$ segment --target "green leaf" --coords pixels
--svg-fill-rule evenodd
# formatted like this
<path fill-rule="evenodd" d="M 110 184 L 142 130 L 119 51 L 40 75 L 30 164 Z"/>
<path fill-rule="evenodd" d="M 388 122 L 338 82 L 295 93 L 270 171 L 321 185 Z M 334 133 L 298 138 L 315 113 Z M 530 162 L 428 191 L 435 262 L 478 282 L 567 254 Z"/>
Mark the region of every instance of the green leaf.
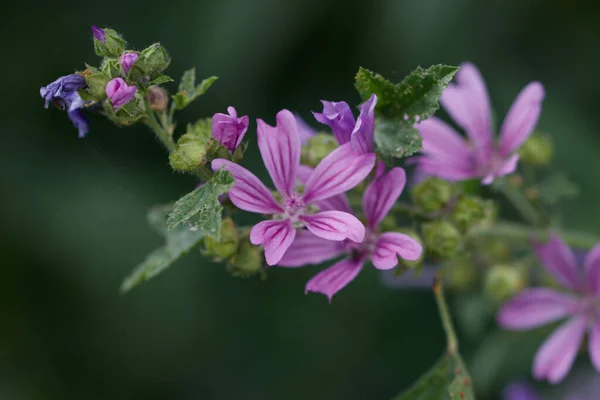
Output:
<path fill-rule="evenodd" d="M 204 234 L 219 240 L 222 207 L 218 201 L 218 197 L 230 190 L 234 183 L 234 178 L 230 173 L 224 170 L 218 170 L 210 180 L 177 201 L 174 206 L 173 210 L 169 215 L 167 222 L 168 229 L 171 230 L 182 224 L 191 224 L 193 228 Z"/>
<path fill-rule="evenodd" d="M 185 71 L 182 77 L 177 93 L 172 96 L 177 110 L 180 110 L 186 107 L 197 98 L 205 93 L 218 78 L 215 75 L 204 80 L 199 84 L 195 86 L 195 68 Z"/>
<path fill-rule="evenodd" d="M 158 85 L 160 85 L 166 83 L 172 82 L 175 80 L 170 77 L 166 75 L 162 74 L 160 74 L 148 83 L 149 86 Z"/>
<path fill-rule="evenodd" d="M 562 200 L 568 200 L 577 197 L 580 193 L 580 188 L 568 178 L 566 174 L 562 172 L 557 172 L 550 175 L 541 181 L 538 188 L 539 192 L 540 200 L 544 203 L 551 206 L 558 204 Z"/>
<path fill-rule="evenodd" d="M 175 261 L 198 245 L 204 236 L 204 232 L 191 230 L 186 226 L 180 226 L 173 230 L 167 230 L 167 214 L 173 209 L 173 203 L 168 205 L 158 206 L 151 209 L 148 215 L 148 221 L 150 225 L 158 233 L 164 237 L 166 241 L 165 245 L 158 248 L 148 255 L 144 261 L 136 267 L 128 277 L 123 281 L 120 292 L 125 293 L 142 283 L 154 277 L 171 265 Z"/>
<path fill-rule="evenodd" d="M 422 149 L 422 138 L 418 130 L 411 125 L 402 120 L 398 120 L 378 118 L 375 125 L 375 142 L 377 151 L 388 165 L 391 165 L 393 162 L 392 158 L 400 158 L 409 156 Z"/>

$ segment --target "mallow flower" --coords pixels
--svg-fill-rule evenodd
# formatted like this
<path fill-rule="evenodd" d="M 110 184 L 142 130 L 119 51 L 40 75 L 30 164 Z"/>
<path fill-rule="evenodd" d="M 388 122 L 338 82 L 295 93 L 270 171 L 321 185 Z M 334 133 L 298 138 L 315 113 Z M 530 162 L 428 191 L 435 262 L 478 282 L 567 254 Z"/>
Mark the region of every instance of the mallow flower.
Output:
<path fill-rule="evenodd" d="M 295 239 L 297 230 L 305 227 L 316 236 L 333 241 L 341 241 L 348 239 L 354 242 L 362 242 L 365 235 L 365 228 L 357 218 L 348 212 L 333 210 L 318 211 L 317 203 L 342 193 L 356 186 L 367 176 L 374 166 L 376 158 L 375 154 L 355 154 L 350 144 L 341 146 L 324 158 L 303 186 L 297 187 L 301 147 L 298 124 L 293 114 L 287 110 L 281 110 L 276 117 L 276 126 L 272 127 L 260 119 L 257 119 L 258 146 L 265 165 L 280 196 L 278 200 L 256 176 L 246 169 L 225 159 L 212 160 L 213 171 L 223 168 L 231 173 L 235 178 L 234 186 L 228 193 L 232 203 L 241 209 L 251 212 L 272 215 L 272 219 L 258 223 L 250 231 L 250 241 L 255 245 L 263 245 L 267 264 L 272 265 L 277 264 Z"/>
<path fill-rule="evenodd" d="M 128 75 L 130 70 L 137 61 L 139 58 L 139 54 L 138 54 L 134 52 L 125 52 L 121 55 L 120 60 L 120 62 L 123 69 L 123 70 L 127 76 Z"/>
<path fill-rule="evenodd" d="M 50 102 L 52 102 L 62 109 L 67 111 L 67 115 L 73 124 L 78 130 L 80 139 L 88 133 L 88 125 L 81 109 L 85 103 L 81 98 L 77 91 L 86 87 L 86 80 L 82 75 L 72 74 L 71 75 L 63 76 L 46 86 L 40 88 L 40 95 L 45 101 L 45 108 L 49 107 Z"/>
<path fill-rule="evenodd" d="M 378 99 L 376 95 L 372 94 L 370 98 L 360 106 L 360 112 L 359 117 L 355 120 L 349 105 L 345 102 L 334 102 L 322 101 L 323 109 L 322 113 L 313 113 L 316 120 L 321 123 L 330 126 L 340 146 L 350 142 L 354 151 L 360 154 L 374 152 L 374 116 L 375 108 Z"/>
<path fill-rule="evenodd" d="M 249 125 L 249 119 L 248 115 L 238 118 L 236 109 L 230 106 L 227 110 L 229 114 L 217 113 L 212 116 L 212 136 L 232 154 L 239 145 L 240 145 Z"/>
<path fill-rule="evenodd" d="M 369 259 L 378 270 L 390 270 L 398 264 L 398 256 L 407 260 L 416 260 L 422 255 L 422 246 L 418 241 L 406 234 L 395 232 L 380 232 L 379 225 L 388 213 L 402 192 L 406 182 L 406 174 L 402 168 L 394 168 L 385 174 L 382 162 L 378 167 L 376 177 L 368 186 L 363 196 L 363 210 L 366 217 L 367 227 L 364 241 L 358 243 L 350 241 L 338 242 L 327 241 L 308 230 L 299 231 L 295 240 L 278 264 L 283 267 L 299 267 L 309 264 L 318 264 L 344 254 L 343 259 L 310 279 L 306 286 L 305 292 L 318 292 L 324 294 L 331 300 L 333 295 L 343 288 L 356 277 Z M 324 210 L 333 209 L 351 213 L 349 204 L 344 194 L 320 201 L 318 205 Z M 310 180 L 315 172 L 303 166 L 303 179 Z"/>
<path fill-rule="evenodd" d="M 499 312 L 497 319 L 501 327 L 512 330 L 526 330 L 548 324 L 567 317 L 567 321 L 554 332 L 543 344 L 535 355 L 533 366 L 533 374 L 536 379 L 541 380 L 545 379 L 552 383 L 558 383 L 567 375 L 573 364 L 586 332 L 589 332 L 589 353 L 594 367 L 600 372 L 600 244 L 596 246 L 585 255 L 583 271 L 579 270 L 574 253 L 557 235 L 551 235 L 547 244 L 535 244 L 536 255 L 543 267 L 567 290 L 574 292 L 570 294 L 547 288 L 531 288 L 523 291 L 505 303 Z"/>
<path fill-rule="evenodd" d="M 531 134 L 536 125 L 541 111 L 542 103 L 545 93 L 542 84 L 538 82 L 530 82 L 517 96 L 504 120 L 498 141 L 494 138 L 491 121 L 491 111 L 486 86 L 478 70 L 473 64 L 463 62 L 456 76 L 456 83 L 449 86 L 444 92 L 440 100 L 441 104 L 459 126 L 464 129 L 468 137 L 468 141 L 463 139 L 452 127 L 435 117 L 430 117 L 416 125 L 423 138 L 423 155 L 411 159 L 418 164 L 420 172 L 451 181 L 457 181 L 480 178 L 483 184 L 489 184 L 496 178 L 512 173 L 516 170 L 519 157 L 516 151 Z"/>
<path fill-rule="evenodd" d="M 107 83 L 105 90 L 108 97 L 109 98 L 114 110 L 117 111 L 121 107 L 125 105 L 131 101 L 134 97 L 137 89 L 135 85 L 129 86 L 126 83 L 122 78 L 114 78 Z"/>

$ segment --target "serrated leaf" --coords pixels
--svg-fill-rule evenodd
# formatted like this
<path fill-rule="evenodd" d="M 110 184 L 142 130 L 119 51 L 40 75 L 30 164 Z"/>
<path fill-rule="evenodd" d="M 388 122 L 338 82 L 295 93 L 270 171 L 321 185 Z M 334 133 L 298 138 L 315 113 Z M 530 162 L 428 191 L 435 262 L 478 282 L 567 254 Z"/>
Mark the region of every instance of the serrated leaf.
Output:
<path fill-rule="evenodd" d="M 166 83 L 172 82 L 175 80 L 170 77 L 166 75 L 162 74 L 160 74 L 149 82 L 148 83 L 149 86 L 156 85 L 160 85 Z"/>
<path fill-rule="evenodd" d="M 170 266 L 175 261 L 198 245 L 204 236 L 204 232 L 200 231 L 192 231 L 186 226 L 180 226 L 170 232 L 167 228 L 167 214 L 173 209 L 173 204 L 153 207 L 148 214 L 148 220 L 149 224 L 154 230 L 165 238 L 166 243 L 149 254 L 143 262 L 137 266 L 127 278 L 123 281 L 120 292 L 125 293 L 142 283 L 154 277 Z"/>
<path fill-rule="evenodd" d="M 167 222 L 168 229 L 171 230 L 182 224 L 190 224 L 196 229 L 204 234 L 214 238 L 218 240 L 221 216 L 222 207 L 218 201 L 218 197 L 230 190 L 234 183 L 234 178 L 230 173 L 224 170 L 218 170 L 210 180 L 187 195 L 178 200 L 175 204 L 173 210 L 169 215 Z"/>
<path fill-rule="evenodd" d="M 567 200 L 576 197 L 580 194 L 580 187 L 570 180 L 564 172 L 557 172 L 550 175 L 541 181 L 538 188 L 539 192 L 540 200 L 544 203 L 552 206 L 557 204 L 562 200 Z"/>
<path fill-rule="evenodd" d="M 182 77 L 177 93 L 172 96 L 176 109 L 180 110 L 186 107 L 199 96 L 203 95 L 218 78 L 215 75 L 203 80 L 199 85 L 195 85 L 195 68 L 192 69 L 185 71 Z"/>
<path fill-rule="evenodd" d="M 422 138 L 419 132 L 411 125 L 402 120 L 396 120 L 381 118 L 377 118 L 375 126 L 375 140 L 377 151 L 388 164 L 392 163 L 391 158 L 400 158 L 409 156 L 421 150 L 422 146 Z"/>
<path fill-rule="evenodd" d="M 456 400 L 474 400 L 474 396 L 470 379 L 467 373 L 461 358 L 457 355 L 452 356 L 448 354 L 442 357 L 437 363 L 406 391 L 395 397 L 393 400 L 445 400 L 449 399 Z"/>

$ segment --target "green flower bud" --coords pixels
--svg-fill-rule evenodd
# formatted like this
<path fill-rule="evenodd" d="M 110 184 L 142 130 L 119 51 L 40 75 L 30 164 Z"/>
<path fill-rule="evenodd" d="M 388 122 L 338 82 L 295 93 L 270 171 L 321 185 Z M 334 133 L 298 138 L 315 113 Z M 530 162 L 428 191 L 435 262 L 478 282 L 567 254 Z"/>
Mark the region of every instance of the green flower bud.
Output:
<path fill-rule="evenodd" d="M 106 84 L 109 82 L 110 78 L 107 74 L 94 68 L 95 69 L 88 68 L 83 74 L 86 80 L 87 88 L 79 91 L 79 93 L 83 100 L 100 102 L 106 98 Z"/>
<path fill-rule="evenodd" d="M 461 195 L 457 200 L 450 216 L 451 221 L 462 231 L 466 231 L 472 225 L 482 221 L 486 216 L 486 207 L 488 206 L 488 202 L 479 197 L 470 195 Z"/>
<path fill-rule="evenodd" d="M 164 47 L 157 43 L 155 43 L 142 51 L 138 60 L 135 65 L 146 75 L 151 77 L 160 73 L 166 69 L 170 65 L 171 59 Z"/>
<path fill-rule="evenodd" d="M 329 134 L 319 133 L 308 139 L 307 143 L 302 147 L 301 156 L 301 164 L 307 165 L 315 167 L 325 157 L 338 147 L 338 144 L 335 138 Z"/>
<path fill-rule="evenodd" d="M 468 255 L 462 255 L 445 262 L 442 266 L 442 275 L 450 288 L 457 290 L 465 290 L 470 288 L 476 282 L 478 273 L 477 269 Z"/>
<path fill-rule="evenodd" d="M 180 137 L 177 142 L 176 147 L 169 155 L 170 164 L 174 170 L 182 172 L 191 172 L 197 169 L 207 161 L 207 154 L 212 143 L 211 136 L 211 126 L 210 119 L 202 119 L 193 124 L 188 125 L 186 134 Z"/>
<path fill-rule="evenodd" d="M 94 37 L 94 46 L 96 54 L 100 56 L 105 57 L 115 58 L 119 57 L 124 50 L 126 43 L 124 39 L 115 31 L 111 29 L 106 28 L 103 29 L 104 35 L 104 40 L 100 40 L 96 37 Z"/>
<path fill-rule="evenodd" d="M 262 251 L 260 247 L 252 245 L 249 241 L 243 241 L 239 247 L 237 252 L 230 260 L 227 266 L 227 270 L 232 276 L 246 278 L 262 272 Z"/>
<path fill-rule="evenodd" d="M 236 226 L 231 218 L 226 218 L 221 222 L 220 233 L 220 239 L 219 241 L 207 236 L 204 241 L 204 248 L 205 246 L 204 254 L 211 256 L 217 261 L 221 261 L 227 259 L 236 254 L 239 240 L 237 234 Z"/>
<path fill-rule="evenodd" d="M 136 93 L 133 99 L 121 107 L 115 112 L 110 102 L 106 101 L 103 102 L 103 110 L 110 119 L 121 125 L 130 125 L 141 120 L 146 116 L 143 97 L 138 93 Z"/>
<path fill-rule="evenodd" d="M 490 268 L 485 276 L 484 291 L 487 297 L 496 302 L 501 302 L 511 297 L 525 287 L 525 282 L 522 269 L 514 266 L 506 265 L 495 265 Z"/>
<path fill-rule="evenodd" d="M 548 165 L 551 161 L 553 149 L 550 139 L 545 135 L 538 133 L 534 133 L 529 138 L 522 146 L 519 150 L 520 160 L 526 163 L 534 165 Z"/>
<path fill-rule="evenodd" d="M 457 228 L 452 224 L 444 220 L 438 220 L 422 224 L 423 238 L 426 246 L 426 250 L 432 255 L 444 259 L 448 259 L 453 257 L 458 252 L 461 240 L 461 235 Z"/>
<path fill-rule="evenodd" d="M 414 203 L 425 211 L 428 212 L 435 212 L 445 207 L 451 199 L 456 190 L 455 186 L 451 183 L 440 179 L 431 177 L 433 178 L 427 178 L 414 187 L 411 193 Z"/>

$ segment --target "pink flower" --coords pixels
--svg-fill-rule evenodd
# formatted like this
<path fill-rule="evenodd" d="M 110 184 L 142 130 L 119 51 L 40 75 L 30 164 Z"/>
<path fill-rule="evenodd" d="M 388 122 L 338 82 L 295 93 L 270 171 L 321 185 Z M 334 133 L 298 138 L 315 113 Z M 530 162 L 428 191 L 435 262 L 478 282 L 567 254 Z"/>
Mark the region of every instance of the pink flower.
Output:
<path fill-rule="evenodd" d="M 136 86 L 128 86 L 125 81 L 121 78 L 115 78 L 107 83 L 105 90 L 107 95 L 110 100 L 114 110 L 118 110 L 118 109 L 131 101 L 135 95 L 136 91 Z"/>
<path fill-rule="evenodd" d="M 375 108 L 378 99 L 376 95 L 372 94 L 370 98 L 360 106 L 360 114 L 356 122 L 349 106 L 346 102 L 334 102 L 322 101 L 323 105 L 323 113 L 313 113 L 316 120 L 331 127 L 338 142 L 342 145 L 350 142 L 355 152 L 360 154 L 374 152 L 374 126 Z"/>
<path fill-rule="evenodd" d="M 137 53 L 131 52 L 126 52 L 121 55 L 120 62 L 123 69 L 123 70 L 127 76 L 128 75 L 130 70 L 137 61 L 139 59 L 139 55 Z"/>
<path fill-rule="evenodd" d="M 282 110 L 276 116 L 277 125 L 273 128 L 258 118 L 257 125 L 258 145 L 265 165 L 275 186 L 281 195 L 281 200 L 277 201 L 264 184 L 252 173 L 239 165 L 224 159 L 217 159 L 212 162 L 213 171 L 224 168 L 235 176 L 235 184 L 228 193 L 231 200 L 238 208 L 251 212 L 274 215 L 273 219 L 261 222 L 255 225 L 250 232 L 250 240 L 254 245 L 264 245 L 266 262 L 270 265 L 278 263 L 294 240 L 297 228 L 304 227 L 317 236 L 328 240 L 341 241 L 348 239 L 355 242 L 363 242 L 365 229 L 362 223 L 350 213 L 334 210 L 329 210 L 312 213 L 315 205 L 352 188 L 361 182 L 373 168 L 376 158 L 375 154 L 355 154 L 350 145 L 341 146 L 324 158 L 307 180 L 302 191 L 295 187 L 301 170 L 299 164 L 301 146 L 298 125 L 294 116 L 289 110 Z"/>
<path fill-rule="evenodd" d="M 457 83 L 449 86 L 444 92 L 440 100 L 442 105 L 458 125 L 464 129 L 470 141 L 465 141 L 453 128 L 439 119 L 431 117 L 416 126 L 423 137 L 423 155 L 412 159 L 418 163 L 421 172 L 451 181 L 458 181 L 482 177 L 482 184 L 490 184 L 494 179 L 515 172 L 519 156 L 515 152 L 530 135 L 535 127 L 541 112 L 541 104 L 545 94 L 543 86 L 538 82 L 529 83 L 518 95 L 506 116 L 500 132 L 500 139 L 496 141 L 492 132 L 490 106 L 486 86 L 477 68 L 469 63 L 463 63 L 456 77 Z"/>
<path fill-rule="evenodd" d="M 569 294 L 546 288 L 536 288 L 526 289 L 504 304 L 498 314 L 498 322 L 504 329 L 519 330 L 526 330 L 544 325 L 567 317 L 570 318 L 548 338 L 536 353 L 533 366 L 533 374 L 536 379 L 545 379 L 552 383 L 558 383 L 567 375 L 572 366 L 586 331 L 589 331 L 589 352 L 595 368 L 600 372 L 600 244 L 588 252 L 585 257 L 583 274 L 580 274 L 573 252 L 559 237 L 552 235 L 547 244 L 537 244 L 535 248 L 538 259 L 546 270 L 562 285 L 575 293 Z"/>
<path fill-rule="evenodd" d="M 327 295 L 330 302 L 333 295 L 343 288 L 358 275 L 366 261 L 370 259 L 376 269 L 385 270 L 393 268 L 398 264 L 398 256 L 407 260 L 416 260 L 421 256 L 422 247 L 418 241 L 405 234 L 394 232 L 380 233 L 378 227 L 402 192 L 406 181 L 405 171 L 401 168 L 394 168 L 385 174 L 383 164 L 379 164 L 376 179 L 369 184 L 363 196 L 363 208 L 367 221 L 367 229 L 365 239 L 362 243 L 326 241 L 309 231 L 299 231 L 294 242 L 277 265 L 284 267 L 298 267 L 308 264 L 318 264 L 341 255 L 347 255 L 347 257 L 313 277 L 306 285 L 306 292 L 319 292 Z M 317 203 L 323 209 L 335 209 L 351 212 L 347 199 L 344 195 L 339 195 Z M 309 170 L 306 174 L 312 176 L 308 167 L 302 167 Z"/>
<path fill-rule="evenodd" d="M 221 113 L 216 113 L 212 118 L 212 134 L 213 138 L 226 148 L 227 148 L 231 154 L 240 145 L 249 125 L 249 119 L 248 115 L 238 118 L 236 109 L 230 106 L 227 110 L 229 115 Z"/>

